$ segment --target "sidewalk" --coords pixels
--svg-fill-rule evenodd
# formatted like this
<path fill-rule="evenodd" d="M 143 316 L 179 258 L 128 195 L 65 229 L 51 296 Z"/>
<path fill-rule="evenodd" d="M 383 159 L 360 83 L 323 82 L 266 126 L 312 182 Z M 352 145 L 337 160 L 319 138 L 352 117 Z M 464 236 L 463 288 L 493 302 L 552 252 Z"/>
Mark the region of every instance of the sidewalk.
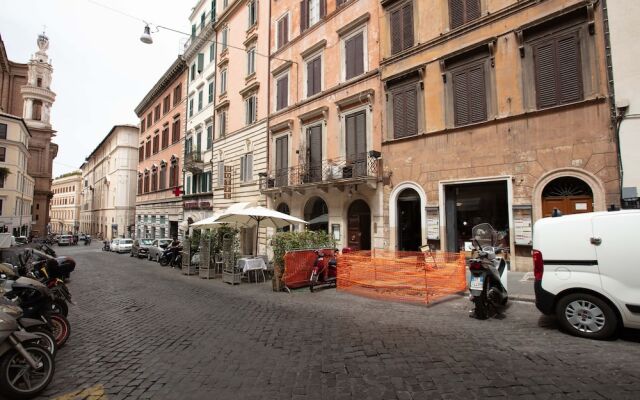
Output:
<path fill-rule="evenodd" d="M 509 297 L 509 300 L 516 300 L 532 302 L 535 301 L 533 273 L 529 273 L 510 271 L 508 273 L 507 289 Z"/>

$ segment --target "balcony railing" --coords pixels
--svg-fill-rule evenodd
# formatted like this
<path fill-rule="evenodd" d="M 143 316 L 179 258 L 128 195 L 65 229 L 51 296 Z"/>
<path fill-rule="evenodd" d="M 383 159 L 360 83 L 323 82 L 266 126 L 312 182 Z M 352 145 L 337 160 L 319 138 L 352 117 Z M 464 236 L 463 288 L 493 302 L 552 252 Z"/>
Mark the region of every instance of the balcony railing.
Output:
<path fill-rule="evenodd" d="M 193 151 L 185 153 L 184 164 L 186 169 L 192 172 L 198 172 L 202 171 L 204 165 L 202 155 L 200 151 Z"/>
<path fill-rule="evenodd" d="M 379 157 L 368 153 L 363 153 L 353 156 L 328 159 L 313 163 L 307 163 L 287 168 L 277 169 L 268 173 L 260 177 L 260 189 L 264 191 L 280 188 L 290 188 L 311 185 L 316 185 L 333 183 L 338 184 L 351 182 L 355 180 L 365 180 L 378 178 L 379 174 Z"/>

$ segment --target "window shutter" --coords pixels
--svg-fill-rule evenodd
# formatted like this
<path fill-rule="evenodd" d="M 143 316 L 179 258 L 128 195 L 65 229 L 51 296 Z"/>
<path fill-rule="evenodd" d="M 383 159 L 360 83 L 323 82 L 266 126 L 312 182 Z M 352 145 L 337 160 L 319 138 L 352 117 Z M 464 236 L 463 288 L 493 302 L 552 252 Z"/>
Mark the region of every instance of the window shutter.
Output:
<path fill-rule="evenodd" d="M 466 73 L 464 70 L 453 74 L 452 78 L 454 103 L 455 124 L 456 126 L 468 124 L 469 123 L 468 100 L 467 93 L 468 95 L 468 89 Z"/>
<path fill-rule="evenodd" d="M 398 138 L 404 137 L 405 127 L 405 118 L 404 114 L 405 104 L 405 93 L 399 90 L 392 94 L 393 98 L 393 137 L 397 139 Z"/>
<path fill-rule="evenodd" d="M 282 40 L 281 45 L 288 43 L 289 39 L 288 40 L 289 35 L 288 31 L 289 21 L 289 16 L 287 15 L 283 17 L 281 21 L 283 25 L 282 30 Z"/>
<path fill-rule="evenodd" d="M 466 5 L 465 12 L 465 22 L 468 22 L 476 19 L 480 17 L 481 15 L 480 0 L 465 0 L 466 2 L 465 7 Z"/>
<path fill-rule="evenodd" d="M 320 17 L 321 19 L 325 17 L 326 15 L 326 0 L 319 0 L 320 13 Z"/>
<path fill-rule="evenodd" d="M 356 152 L 356 130 L 355 115 L 352 114 L 346 117 L 345 125 L 346 141 L 346 146 L 347 162 L 350 162 L 354 160 Z"/>
<path fill-rule="evenodd" d="M 300 3 L 300 27 L 301 33 L 305 31 L 308 27 L 308 0 L 302 0 Z"/>
<path fill-rule="evenodd" d="M 559 102 L 563 104 L 580 100 L 583 98 L 582 90 L 582 86 L 580 58 L 580 52 L 578 40 L 574 34 L 570 36 L 559 38 L 557 42 L 557 63 L 558 74 L 557 81 L 559 84 L 558 92 Z"/>
<path fill-rule="evenodd" d="M 283 46 L 284 42 L 284 26 L 285 18 L 287 17 L 283 17 L 278 21 L 277 26 L 277 41 L 276 45 L 278 49 L 279 48 Z"/>
<path fill-rule="evenodd" d="M 224 182 L 224 162 L 220 161 L 218 163 L 218 185 L 219 187 L 223 186 Z"/>
<path fill-rule="evenodd" d="M 313 62 L 313 75 L 314 79 L 313 83 L 314 93 L 318 93 L 322 90 L 321 87 L 321 64 L 322 60 L 321 57 L 317 57 Z"/>
<path fill-rule="evenodd" d="M 358 159 L 363 159 L 364 155 L 366 152 L 366 113 L 363 111 L 356 114 L 356 154 Z"/>
<path fill-rule="evenodd" d="M 486 90 L 484 71 L 484 66 L 482 64 L 472 67 L 468 72 L 469 108 L 470 122 L 474 123 L 484 121 L 487 119 Z"/>
<path fill-rule="evenodd" d="M 390 17 L 391 39 L 391 49 L 392 55 L 402 51 L 402 20 L 401 9 L 397 9 L 391 13 Z"/>
<path fill-rule="evenodd" d="M 198 66 L 198 73 L 200 73 L 203 71 L 204 67 L 204 53 L 199 53 L 198 56 L 198 62 L 197 60 Z"/>
<path fill-rule="evenodd" d="M 364 71 L 364 64 L 363 59 L 364 55 L 363 50 L 363 32 L 354 37 L 355 42 L 354 47 L 354 76 L 361 75 Z"/>
<path fill-rule="evenodd" d="M 451 28 L 455 28 L 460 26 L 464 24 L 464 2 L 467 0 L 449 0 L 449 6 L 450 22 Z"/>
<path fill-rule="evenodd" d="M 251 154 L 247 154 L 245 158 L 246 165 L 245 180 L 246 181 L 253 181 L 253 155 Z"/>
<path fill-rule="evenodd" d="M 413 28 L 414 30 L 413 21 L 413 3 L 411 2 L 402 7 L 402 14 L 403 22 L 402 20 L 403 30 L 402 34 L 403 39 L 403 43 L 402 50 L 409 48 L 413 46 L 414 39 L 414 35 Z"/>
<path fill-rule="evenodd" d="M 556 85 L 556 75 L 554 66 L 555 62 L 554 57 L 554 49 L 553 42 L 546 42 L 535 47 L 534 56 L 534 67 L 536 72 L 535 76 L 536 80 L 536 93 L 538 108 L 543 108 L 555 105 L 557 104 Z"/>
<path fill-rule="evenodd" d="M 307 62 L 307 93 L 307 97 L 309 97 L 315 94 L 314 87 L 314 65 L 315 60 Z"/>

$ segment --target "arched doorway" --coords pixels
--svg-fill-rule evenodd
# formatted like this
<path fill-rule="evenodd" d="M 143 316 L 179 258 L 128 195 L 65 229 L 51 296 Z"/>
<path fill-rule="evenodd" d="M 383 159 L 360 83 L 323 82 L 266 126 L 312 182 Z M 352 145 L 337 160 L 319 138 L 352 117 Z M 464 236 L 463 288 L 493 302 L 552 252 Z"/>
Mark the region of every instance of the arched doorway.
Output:
<path fill-rule="evenodd" d="M 402 191 L 398 196 L 397 201 L 397 244 L 398 250 L 405 251 L 418 251 L 422 243 L 420 197 L 416 190 L 409 188 Z"/>
<path fill-rule="evenodd" d="M 554 179 L 545 186 L 542 193 L 542 217 L 548 217 L 552 215 L 554 209 L 558 209 L 563 214 L 571 214 L 593 212 L 594 199 L 592 189 L 587 183 L 580 179 L 568 176 Z"/>
<path fill-rule="evenodd" d="M 348 208 L 347 246 L 355 250 L 371 250 L 371 214 L 370 209 L 366 202 L 362 200 L 356 200 Z"/>
<path fill-rule="evenodd" d="M 328 208 L 326 202 L 319 197 L 313 197 L 307 201 L 304 210 L 304 217 L 308 224 L 308 229 L 312 231 L 324 231 L 328 233 Z"/>
<path fill-rule="evenodd" d="M 290 209 L 289 207 L 285 202 L 281 203 L 277 206 L 276 211 L 280 212 L 284 214 L 290 215 Z M 283 232 L 287 232 L 291 230 L 291 226 L 290 225 L 283 228 L 277 230 Z"/>

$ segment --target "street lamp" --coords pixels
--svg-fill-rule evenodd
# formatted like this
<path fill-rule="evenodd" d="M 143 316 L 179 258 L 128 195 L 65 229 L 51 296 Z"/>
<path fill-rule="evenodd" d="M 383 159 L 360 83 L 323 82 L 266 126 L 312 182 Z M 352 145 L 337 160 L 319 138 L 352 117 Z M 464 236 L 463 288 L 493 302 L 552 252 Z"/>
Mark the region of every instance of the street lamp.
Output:
<path fill-rule="evenodd" d="M 153 43 L 153 39 L 152 39 L 149 25 L 147 24 L 144 29 L 144 31 L 140 38 L 140 41 L 146 44 L 151 44 Z"/>

